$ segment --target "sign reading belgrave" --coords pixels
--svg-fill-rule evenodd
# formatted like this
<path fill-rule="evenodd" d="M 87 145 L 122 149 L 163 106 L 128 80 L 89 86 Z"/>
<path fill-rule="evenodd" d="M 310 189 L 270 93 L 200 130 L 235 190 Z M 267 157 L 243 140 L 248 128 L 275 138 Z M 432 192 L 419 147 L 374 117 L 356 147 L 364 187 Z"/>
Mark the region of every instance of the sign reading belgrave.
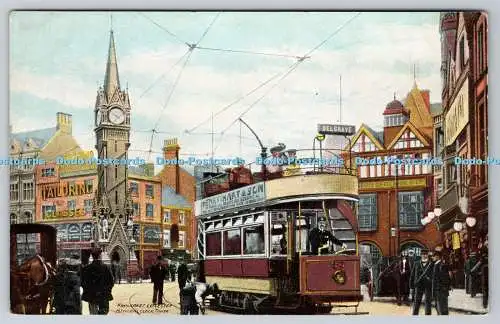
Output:
<path fill-rule="evenodd" d="M 331 124 L 318 124 L 318 133 L 322 134 L 323 135 L 340 135 L 349 136 L 355 134 L 356 130 L 354 125 Z"/>
<path fill-rule="evenodd" d="M 206 198 L 196 202 L 196 216 L 201 215 L 208 214 L 248 205 L 265 201 L 266 197 L 265 187 L 265 183 L 261 182 L 231 191 Z"/>

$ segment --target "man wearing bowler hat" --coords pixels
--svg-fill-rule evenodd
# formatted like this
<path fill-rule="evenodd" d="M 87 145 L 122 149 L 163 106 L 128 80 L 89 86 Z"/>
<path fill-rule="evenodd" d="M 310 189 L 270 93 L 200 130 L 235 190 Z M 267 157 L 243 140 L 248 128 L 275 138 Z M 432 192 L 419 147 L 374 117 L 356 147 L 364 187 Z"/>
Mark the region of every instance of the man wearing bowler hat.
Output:
<path fill-rule="evenodd" d="M 436 302 L 436 307 L 438 315 L 449 315 L 448 306 L 448 299 L 451 279 L 450 278 L 448 266 L 442 261 L 442 252 L 436 249 L 433 255 L 434 263 L 433 267 L 432 286 L 432 292 L 433 298 Z"/>
<path fill-rule="evenodd" d="M 425 295 L 425 315 L 431 315 L 432 299 L 432 285 L 433 265 L 428 256 L 429 255 L 429 251 L 425 249 L 421 249 L 421 260 L 415 263 L 410 276 L 410 289 L 413 290 L 412 297 L 413 302 L 413 306 L 412 315 L 418 315 L 423 296 Z"/>

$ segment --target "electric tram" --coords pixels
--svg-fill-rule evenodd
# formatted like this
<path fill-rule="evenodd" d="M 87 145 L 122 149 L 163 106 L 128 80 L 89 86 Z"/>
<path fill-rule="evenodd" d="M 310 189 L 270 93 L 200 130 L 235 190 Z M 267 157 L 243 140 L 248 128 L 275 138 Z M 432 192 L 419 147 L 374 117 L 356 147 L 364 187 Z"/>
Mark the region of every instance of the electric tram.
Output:
<path fill-rule="evenodd" d="M 216 306 L 251 313 L 270 314 L 279 310 L 302 314 L 329 313 L 337 306 L 357 308 L 362 298 L 360 283 L 360 258 L 358 254 L 357 221 L 358 182 L 355 173 L 324 170 L 316 171 L 298 172 L 245 186 L 196 201 L 195 210 L 198 226 L 198 252 L 200 277 L 207 283 L 217 285 L 219 293 L 213 298 Z M 326 224 L 331 233 L 344 244 L 344 248 L 330 244 L 321 247 L 319 255 L 312 253 L 310 235 L 311 230 L 317 226 L 320 219 L 327 220 Z"/>

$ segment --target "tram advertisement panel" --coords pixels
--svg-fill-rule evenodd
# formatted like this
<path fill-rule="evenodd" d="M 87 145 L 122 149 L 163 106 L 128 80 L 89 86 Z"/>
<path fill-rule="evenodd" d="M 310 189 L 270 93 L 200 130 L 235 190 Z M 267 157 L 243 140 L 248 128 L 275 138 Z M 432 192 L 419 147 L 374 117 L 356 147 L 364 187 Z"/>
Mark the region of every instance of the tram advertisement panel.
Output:
<path fill-rule="evenodd" d="M 262 182 L 225 193 L 220 194 L 212 197 L 206 198 L 196 202 L 196 215 L 200 215 L 208 214 L 239 207 L 261 202 L 266 199 L 265 184 Z"/>

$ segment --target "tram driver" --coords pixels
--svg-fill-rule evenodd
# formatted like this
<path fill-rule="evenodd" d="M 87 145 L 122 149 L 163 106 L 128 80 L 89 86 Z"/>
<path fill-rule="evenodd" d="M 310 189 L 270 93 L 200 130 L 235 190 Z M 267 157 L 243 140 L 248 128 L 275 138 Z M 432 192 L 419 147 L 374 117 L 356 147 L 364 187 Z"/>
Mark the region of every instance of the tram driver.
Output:
<path fill-rule="evenodd" d="M 320 255 L 328 254 L 329 250 L 330 242 L 339 246 L 342 246 L 343 250 L 347 248 L 347 245 L 335 237 L 326 227 L 326 219 L 321 217 L 318 221 L 318 226 L 312 230 L 309 234 L 309 238 L 311 246 L 311 252 L 315 255 L 322 254 Z"/>

